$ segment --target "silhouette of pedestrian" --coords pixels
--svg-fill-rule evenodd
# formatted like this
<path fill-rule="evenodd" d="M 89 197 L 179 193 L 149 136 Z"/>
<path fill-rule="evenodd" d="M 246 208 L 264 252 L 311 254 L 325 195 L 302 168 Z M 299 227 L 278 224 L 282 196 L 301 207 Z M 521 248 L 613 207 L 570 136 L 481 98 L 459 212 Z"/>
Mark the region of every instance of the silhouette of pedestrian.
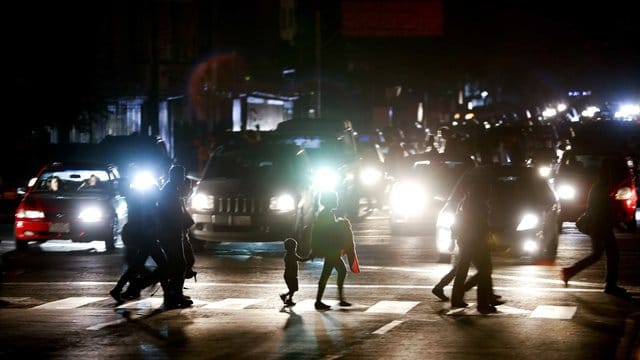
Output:
<path fill-rule="evenodd" d="M 454 194 L 464 193 L 462 200 L 459 204 L 456 216 L 459 254 L 451 296 L 451 307 L 465 307 L 469 305 L 464 300 L 465 284 L 470 264 L 473 263 L 477 270 L 477 308 L 480 313 L 485 314 L 498 312 L 495 306 L 491 304 L 492 296 L 492 282 L 491 278 L 492 266 L 490 250 L 488 241 L 489 231 L 488 217 L 489 213 L 488 194 L 490 189 L 487 183 L 468 177 L 463 177 L 454 190 Z"/>
<path fill-rule="evenodd" d="M 581 271 L 599 261 L 603 254 L 606 254 L 605 293 L 616 296 L 625 297 L 629 296 L 626 290 L 618 285 L 619 250 L 614 232 L 614 228 L 618 222 L 612 207 L 615 188 L 618 180 L 626 175 L 615 172 L 616 167 L 610 159 L 604 159 L 601 165 L 597 179 L 589 191 L 587 203 L 587 211 L 592 219 L 590 235 L 592 247 L 591 253 L 572 265 L 561 269 L 561 276 L 566 288 L 570 279 Z"/>
<path fill-rule="evenodd" d="M 185 167 L 179 165 L 175 165 L 170 168 L 168 182 L 161 188 L 158 202 L 159 224 L 159 240 L 167 256 L 168 264 L 168 290 L 164 295 L 164 305 L 165 309 L 185 308 L 191 306 L 194 302 L 188 297 L 183 294 L 183 290 L 187 264 L 184 245 L 188 230 L 191 225 L 189 219 L 192 220 L 185 207 L 183 196 L 183 187 L 186 181 Z"/>
<path fill-rule="evenodd" d="M 344 218 L 336 218 L 335 212 L 338 207 L 338 195 L 334 192 L 322 192 L 320 202 L 322 208 L 312 226 L 311 233 L 311 239 L 312 253 L 309 257 L 323 257 L 324 261 L 322 270 L 318 285 L 316 300 L 314 305 L 317 310 L 329 310 L 330 306 L 322 302 L 323 295 L 329 278 L 334 268 L 337 272 L 337 284 L 339 299 L 339 305 L 345 307 L 352 305 L 345 300 L 343 288 L 347 272 L 346 266 L 341 256 L 345 250 L 353 247 L 353 235 L 350 222 Z"/>
<path fill-rule="evenodd" d="M 280 294 L 280 297 L 286 306 L 291 306 L 295 305 L 293 298 L 294 293 L 299 290 L 298 275 L 298 263 L 306 261 L 310 259 L 309 257 L 305 258 L 300 257 L 297 252 L 297 241 L 292 238 L 287 238 L 284 242 L 285 253 L 284 258 L 285 269 L 284 270 L 284 279 L 288 289 L 287 293 Z"/>
<path fill-rule="evenodd" d="M 139 298 L 141 290 L 160 281 L 163 291 L 167 291 L 167 261 L 166 256 L 158 240 L 157 227 L 157 202 L 159 187 L 154 183 L 140 184 L 134 180 L 129 183 L 125 192 L 128 206 L 128 222 L 123 226 L 122 239 L 125 246 L 125 258 L 128 266 L 118 280 L 115 287 L 110 291 L 110 295 L 118 302 Z M 145 264 L 150 255 L 157 266 L 150 273 Z M 123 288 L 128 284 L 127 290 L 122 292 Z M 132 165 L 133 170 L 137 168 Z"/>

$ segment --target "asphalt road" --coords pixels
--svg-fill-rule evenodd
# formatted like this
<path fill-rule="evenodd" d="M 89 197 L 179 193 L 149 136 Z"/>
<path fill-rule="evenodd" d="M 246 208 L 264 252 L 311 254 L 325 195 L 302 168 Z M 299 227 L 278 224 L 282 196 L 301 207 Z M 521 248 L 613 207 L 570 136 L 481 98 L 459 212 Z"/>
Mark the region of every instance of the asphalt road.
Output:
<path fill-rule="evenodd" d="M 139 300 L 117 306 L 108 294 L 123 268 L 123 251 L 121 243 L 114 253 L 105 252 L 103 243 L 74 244 L 64 241 L 51 241 L 22 253 L 14 251 L 9 226 L 1 227 L 0 248 L 4 265 L 4 281 L 0 289 L 0 358 L 11 359 L 32 355 L 36 358 L 205 359 L 550 359 L 640 359 L 640 266 L 640 235 L 618 233 L 621 251 L 620 284 L 632 292 L 633 299 L 621 299 L 602 293 L 604 260 L 574 278 L 566 289 L 559 277 L 559 269 L 589 253 L 589 241 L 570 224 L 565 224 L 556 263 L 543 265 L 495 256 L 493 277 L 495 289 L 506 301 L 497 314 L 481 315 L 475 309 L 475 291 L 470 291 L 465 298 L 471 307 L 461 310 L 453 310 L 430 293 L 432 287 L 451 265 L 437 263 L 432 234 L 391 236 L 386 213 L 381 211 L 370 214 L 354 226 L 362 273 L 347 275 L 345 295 L 354 306 L 345 308 L 338 307 L 334 273 L 323 299 L 333 307 L 327 312 L 317 312 L 312 306 L 322 263 L 318 260 L 299 265 L 300 291 L 294 296 L 295 306 L 284 308 L 278 294 L 285 292 L 281 243 L 211 244 L 197 254 L 197 281 L 187 280 L 185 292 L 195 300 L 193 308 L 163 311 L 161 290 L 147 289 Z"/>

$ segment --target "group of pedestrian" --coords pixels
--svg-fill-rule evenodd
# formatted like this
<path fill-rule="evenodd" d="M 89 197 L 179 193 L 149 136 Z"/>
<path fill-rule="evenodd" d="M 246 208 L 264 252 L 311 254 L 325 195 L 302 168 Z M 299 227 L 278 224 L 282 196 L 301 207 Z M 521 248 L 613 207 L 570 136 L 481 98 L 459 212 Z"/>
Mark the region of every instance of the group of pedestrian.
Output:
<path fill-rule="evenodd" d="M 163 291 L 164 309 L 186 308 L 192 305 L 193 301 L 183 293 L 185 279 L 197 276 L 193 268 L 195 259 L 188 235 L 188 230 L 194 223 L 185 206 L 185 197 L 189 191 L 185 168 L 180 165 L 173 165 L 169 171 L 168 181 L 161 187 L 155 184 L 141 186 L 132 180 L 127 192 L 128 220 L 122 231 L 122 239 L 126 249 L 125 255 L 127 267 L 109 294 L 118 302 L 139 298 L 142 290 L 160 282 Z M 146 261 L 150 256 L 157 266 L 151 271 L 146 268 Z M 130 173 L 135 173 L 134 167 Z"/>
<path fill-rule="evenodd" d="M 457 241 L 458 249 L 457 260 L 452 268 L 432 289 L 432 293 L 441 300 L 451 302 L 451 308 L 464 308 L 468 306 L 464 299 L 464 294 L 477 285 L 477 309 L 481 314 L 497 313 L 496 306 L 505 304 L 501 297 L 493 292 L 492 265 L 490 243 L 491 230 L 489 220 L 491 205 L 489 198 L 491 186 L 475 179 L 462 177 L 456 185 L 449 199 L 449 204 L 454 204 L 456 216 L 452 232 Z M 625 298 L 629 297 L 626 290 L 618 285 L 618 265 L 620 256 L 614 231 L 617 221 L 612 206 L 615 194 L 616 176 L 615 166 L 608 159 L 602 162 L 596 182 L 590 190 L 588 197 L 587 211 L 592 219 L 590 236 L 593 249 L 590 254 L 570 266 L 561 268 L 560 276 L 566 288 L 570 279 L 581 271 L 597 262 L 605 253 L 606 257 L 606 268 L 604 293 Z M 453 284 L 450 298 L 444 293 L 444 289 L 453 280 Z M 477 273 L 467 279 L 470 264 L 474 264 Z"/>
<path fill-rule="evenodd" d="M 284 276 L 285 282 L 288 288 L 288 292 L 279 295 L 286 307 L 295 305 L 292 299 L 293 295 L 298 289 L 298 263 L 316 258 L 323 258 L 323 266 L 319 280 L 314 308 L 321 311 L 328 310 L 332 307 L 322 301 L 328 280 L 335 268 L 337 275 L 337 285 L 339 306 L 348 307 L 352 305 L 344 297 L 344 283 L 348 272 L 342 256 L 347 256 L 350 270 L 355 273 L 359 272 L 359 265 L 356 253 L 351 224 L 348 219 L 336 217 L 335 212 L 338 207 L 338 195 L 334 192 L 323 192 L 320 197 L 321 208 L 309 232 L 310 236 L 311 250 L 308 256 L 302 257 L 297 254 L 297 240 L 288 237 L 284 242 L 285 251 L 284 260 L 285 265 Z"/>

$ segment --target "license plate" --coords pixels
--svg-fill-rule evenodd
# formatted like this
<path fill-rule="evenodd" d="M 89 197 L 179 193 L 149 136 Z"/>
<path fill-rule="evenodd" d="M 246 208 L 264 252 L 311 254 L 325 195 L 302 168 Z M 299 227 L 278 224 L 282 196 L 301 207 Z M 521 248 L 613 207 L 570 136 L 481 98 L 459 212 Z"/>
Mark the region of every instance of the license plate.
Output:
<path fill-rule="evenodd" d="M 251 217 L 249 216 L 234 216 L 232 221 L 233 223 L 233 225 L 242 226 L 250 226 L 251 224 Z"/>
<path fill-rule="evenodd" d="M 50 223 L 49 226 L 49 232 L 58 233 L 65 233 L 69 232 L 69 223 Z"/>

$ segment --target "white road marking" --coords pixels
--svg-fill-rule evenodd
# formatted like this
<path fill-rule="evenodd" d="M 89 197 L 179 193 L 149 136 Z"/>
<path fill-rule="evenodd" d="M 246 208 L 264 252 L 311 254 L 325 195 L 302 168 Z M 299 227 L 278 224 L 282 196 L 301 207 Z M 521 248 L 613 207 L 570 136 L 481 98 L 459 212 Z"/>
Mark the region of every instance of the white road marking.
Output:
<path fill-rule="evenodd" d="M 543 305 L 539 305 L 530 315 L 531 318 L 539 318 L 562 319 L 571 319 L 575 315 L 577 308 L 576 306 L 561 306 Z"/>
<path fill-rule="evenodd" d="M 378 302 L 366 310 L 365 313 L 386 313 L 405 314 L 409 311 L 414 307 L 420 303 L 416 301 L 388 301 L 384 300 Z"/>
<path fill-rule="evenodd" d="M 404 321 L 401 320 L 394 320 L 389 323 L 374 331 L 372 334 L 380 335 L 384 334 L 389 331 L 395 327 L 399 325 Z"/>
<path fill-rule="evenodd" d="M 262 301 L 262 299 L 240 298 L 227 298 L 220 301 L 215 302 L 211 302 L 201 308 L 205 309 L 242 309 L 254 304 L 258 303 Z"/>
<path fill-rule="evenodd" d="M 33 307 L 30 309 L 71 309 L 83 306 L 87 304 L 108 299 L 108 297 L 69 297 L 64 299 L 63 299 L 46 303 L 38 306 Z"/>
<path fill-rule="evenodd" d="M 102 329 L 109 326 L 112 326 L 120 324 L 127 322 L 127 319 L 120 319 L 114 321 L 103 323 L 97 324 L 86 328 L 86 330 L 93 331 L 101 330 Z"/>

